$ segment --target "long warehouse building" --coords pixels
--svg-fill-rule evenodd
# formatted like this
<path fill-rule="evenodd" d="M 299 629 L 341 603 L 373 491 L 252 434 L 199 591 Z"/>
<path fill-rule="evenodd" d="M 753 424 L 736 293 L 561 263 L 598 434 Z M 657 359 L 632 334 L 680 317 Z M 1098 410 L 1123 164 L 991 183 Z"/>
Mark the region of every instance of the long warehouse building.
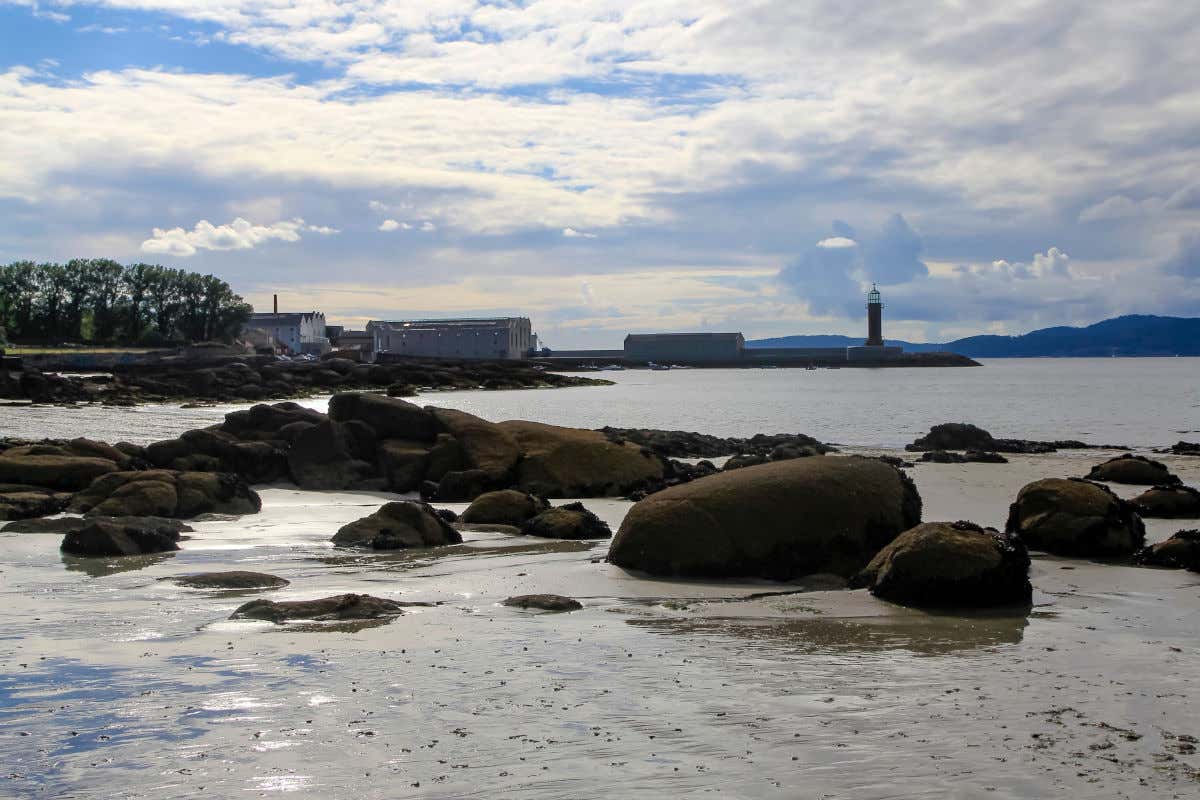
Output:
<path fill-rule="evenodd" d="M 433 358 L 502 360 L 526 358 L 537 347 L 537 337 L 532 331 L 530 318 L 522 317 L 480 318 L 393 321 L 372 321 L 367 324 L 367 331 L 371 335 L 376 361 L 385 361 L 390 357 L 411 356 Z"/>

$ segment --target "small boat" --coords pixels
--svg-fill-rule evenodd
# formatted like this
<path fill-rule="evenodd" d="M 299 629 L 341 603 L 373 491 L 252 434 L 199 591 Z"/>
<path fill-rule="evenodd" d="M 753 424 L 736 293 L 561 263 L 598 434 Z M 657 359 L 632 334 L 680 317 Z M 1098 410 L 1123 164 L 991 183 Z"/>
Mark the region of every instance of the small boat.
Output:
<path fill-rule="evenodd" d="M 682 370 L 691 369 L 691 367 L 687 365 L 672 364 L 669 368 L 675 370 Z"/>
<path fill-rule="evenodd" d="M 647 365 L 650 370 L 657 371 L 666 371 L 671 369 L 670 365 L 659 364 L 654 362 L 648 362 Z"/>
<path fill-rule="evenodd" d="M 625 371 L 625 366 L 618 364 L 610 364 L 605 366 L 601 367 L 601 370 L 606 371 Z"/>
<path fill-rule="evenodd" d="M 809 365 L 805 367 L 806 372 L 807 371 L 814 371 L 818 369 L 815 365 L 810 363 Z"/>

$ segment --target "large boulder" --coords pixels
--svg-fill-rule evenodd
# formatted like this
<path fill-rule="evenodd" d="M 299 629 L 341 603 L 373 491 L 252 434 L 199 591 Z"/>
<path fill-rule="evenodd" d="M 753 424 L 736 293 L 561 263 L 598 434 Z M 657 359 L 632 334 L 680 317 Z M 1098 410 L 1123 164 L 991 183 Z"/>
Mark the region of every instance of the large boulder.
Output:
<path fill-rule="evenodd" d="M 230 619 L 255 619 L 280 623 L 290 620 L 305 620 L 324 621 L 378 619 L 403 615 L 403 605 L 398 602 L 369 595 L 344 594 L 336 596 L 306 601 L 286 601 L 278 602 L 262 599 L 253 600 L 241 606 L 231 615 Z"/>
<path fill-rule="evenodd" d="M 1120 557 L 1130 555 L 1144 544 L 1145 536 L 1144 524 L 1131 503 L 1124 501 L 1105 486 L 1080 479 L 1049 478 L 1036 481 L 1022 488 L 1010 509 L 1005 532 L 1018 534 L 1028 548 L 1065 556 L 1086 557 Z"/>
<path fill-rule="evenodd" d="M 177 439 L 160 441 L 150 444 L 145 451 L 146 460 L 157 467 L 185 471 L 216 471 L 237 473 L 252 483 L 269 483 L 287 476 L 287 463 L 282 441 L 251 440 L 243 441 L 221 427 L 186 431 Z"/>
<path fill-rule="evenodd" d="M 326 420 L 326 415 L 290 401 L 274 404 L 258 404 L 247 410 L 228 413 L 221 428 L 243 439 L 248 439 L 256 435 L 276 438 L 279 431 L 286 426 L 300 422 L 316 425 Z"/>
<path fill-rule="evenodd" d="M 631 508 L 612 543 L 607 560 L 617 565 L 658 575 L 700 577 L 760 577 L 775 580 L 788 580 L 815 573 L 833 573 L 848 578 L 863 568 L 878 551 L 900 533 L 920 523 L 921 501 L 913 483 L 901 471 L 879 460 L 857 457 L 826 456 L 773 462 L 724 472 L 653 494 Z"/>
<path fill-rule="evenodd" d="M 342 423 L 326 420 L 300 433 L 293 442 L 287 456 L 288 470 L 293 482 L 303 489 L 318 490 L 335 490 L 348 488 L 373 475 L 374 469 L 373 465 L 361 457 L 361 452 L 356 452 L 357 442 L 352 429 Z"/>
<path fill-rule="evenodd" d="M 545 499 L 514 490 L 501 490 L 483 494 L 475 499 L 460 517 L 462 522 L 472 524 L 498 524 L 520 526 L 530 519 L 549 508 L 549 504 Z"/>
<path fill-rule="evenodd" d="M 462 537 L 427 504 L 407 501 L 397 501 L 388 503 L 372 514 L 343 526 L 331 539 L 336 546 L 359 547 L 369 547 L 379 550 L 387 550 L 430 547 L 461 543 Z"/>
<path fill-rule="evenodd" d="M 1028 576 L 1030 561 L 1027 549 L 1018 537 L 962 521 L 953 523 L 939 522 L 924 523 L 902 533 L 882 549 L 852 581 L 853 588 L 867 587 L 873 595 L 904 605 L 923 607 L 949 606 L 980 607 L 1027 604 L 1031 601 L 1032 589 Z"/>
<path fill-rule="evenodd" d="M 357 420 L 368 424 L 380 439 L 398 439 L 432 442 L 439 430 L 434 415 L 416 405 L 400 399 L 372 393 L 340 393 L 331 398 L 329 405 L 330 419 L 341 422 Z"/>
<path fill-rule="evenodd" d="M 506 481 L 521 456 L 521 449 L 515 437 L 501 426 L 462 411 L 429 407 L 428 411 L 434 416 L 444 432 L 448 433 L 457 443 L 462 462 L 461 470 L 480 470 L 487 474 L 490 483 L 497 484 Z"/>
<path fill-rule="evenodd" d="M 1086 477 L 1088 480 L 1137 485 L 1177 485 L 1181 483 L 1180 479 L 1171 473 L 1167 467 L 1160 462 L 1142 456 L 1123 454 L 1093 467 Z"/>
<path fill-rule="evenodd" d="M 136 472 L 119 472 L 101 476 L 85 490 L 74 496 L 69 507 L 72 512 L 85 513 L 90 516 L 152 516 L 174 518 L 190 518 L 204 513 L 245 514 L 257 513 L 261 508 L 261 499 L 241 478 L 231 473 L 183 472 L 168 470 L 147 470 Z"/>
<path fill-rule="evenodd" d="M 996 442 L 990 433 L 974 425 L 966 423 L 945 423 L 932 426 L 929 433 L 906 446 L 907 451 L 933 451 L 956 450 L 992 451 L 996 450 Z"/>
<path fill-rule="evenodd" d="M 422 486 L 432 486 L 433 490 L 431 497 L 439 502 L 470 502 L 494 488 L 497 482 L 488 473 L 480 468 L 446 472 L 437 483 L 427 482 Z M 422 497 L 426 496 L 423 488 Z"/>
<path fill-rule="evenodd" d="M 119 471 L 120 467 L 116 461 L 105 458 L 71 455 L 65 448 L 49 445 L 32 445 L 11 448 L 0 454 L 0 484 L 22 484 L 66 491 L 77 491 L 86 487 L 99 476 Z"/>
<path fill-rule="evenodd" d="M 181 537 L 177 528 L 161 519 L 147 518 L 127 518 L 119 519 L 100 517 L 88 519 L 84 525 L 67 533 L 62 541 L 61 550 L 71 555 L 93 557 L 129 556 L 179 550 L 178 542 Z"/>
<path fill-rule="evenodd" d="M 1178 485 L 1174 486 L 1156 486 L 1142 493 L 1132 501 L 1140 514 L 1144 517 L 1161 518 L 1200 518 L 1200 490 L 1187 486 Z"/>
<path fill-rule="evenodd" d="M 1147 566 L 1154 566 L 1179 569 L 1186 569 L 1200 573 L 1200 530 L 1181 530 L 1168 539 L 1140 550 L 1134 556 L 1135 563 Z"/>
<path fill-rule="evenodd" d="M 523 535 L 547 538 L 578 540 L 612 538 L 610 526 L 578 502 L 542 511 L 521 525 L 520 530 Z"/>
<path fill-rule="evenodd" d="M 541 496 L 562 497 L 622 496 L 646 484 L 661 480 L 664 474 L 664 461 L 652 452 L 632 443 L 617 444 L 599 431 L 575 429 L 523 421 L 506 421 L 498 426 L 516 440 L 524 457 L 516 465 L 516 488 Z"/>

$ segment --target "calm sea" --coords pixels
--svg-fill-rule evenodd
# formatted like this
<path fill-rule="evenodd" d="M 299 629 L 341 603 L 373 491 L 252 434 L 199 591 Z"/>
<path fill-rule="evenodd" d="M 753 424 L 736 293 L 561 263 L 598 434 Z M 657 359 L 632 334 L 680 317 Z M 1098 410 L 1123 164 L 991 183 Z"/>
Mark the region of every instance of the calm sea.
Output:
<path fill-rule="evenodd" d="M 997 436 L 1042 439 L 1078 439 L 1091 443 L 1147 447 L 1200 438 L 1200 358 L 1095 359 L 991 359 L 981 368 L 796 370 L 792 369 L 688 370 L 661 372 L 634 370 L 599 374 L 616 382 L 617 386 L 537 391 L 474 391 L 425 394 L 418 402 L 462 409 L 492 420 L 520 418 L 577 427 L 619 426 L 682 429 L 727 436 L 783 432 L 805 433 L 827 441 L 863 447 L 899 448 L 938 422 L 963 421 L 978 424 Z M 235 405 L 190 410 L 172 406 L 150 406 L 134 409 L 0 408 L 0 435 L 35 438 L 86 436 L 111 441 L 147 442 L 178 435 L 181 431 L 216 423 Z M 325 397 L 304 402 L 323 409 Z"/>

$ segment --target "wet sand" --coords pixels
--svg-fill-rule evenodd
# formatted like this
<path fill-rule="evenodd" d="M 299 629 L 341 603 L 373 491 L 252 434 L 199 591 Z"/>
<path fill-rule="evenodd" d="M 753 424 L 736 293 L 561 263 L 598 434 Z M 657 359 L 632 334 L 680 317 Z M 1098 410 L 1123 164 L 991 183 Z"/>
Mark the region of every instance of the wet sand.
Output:
<path fill-rule="evenodd" d="M 286 793 L 319 798 L 470 797 L 738 797 L 971 798 L 1200 796 L 1200 716 L 1192 697 L 1200 682 L 1200 575 L 1045 557 L 1034 559 L 1035 607 L 1028 613 L 931 614 L 892 606 L 861 591 L 803 591 L 819 584 L 653 581 L 602 563 L 607 543 L 561 542 L 473 532 L 460 547 L 385 555 L 332 549 L 327 540 L 340 525 L 371 512 L 391 494 L 304 492 L 272 486 L 259 516 L 201 521 L 178 553 L 106 562 L 62 557 L 57 536 L 0 533 L 0 760 L 0 796 L 90 798 L 255 797 Z M 1010 464 L 923 464 L 913 469 L 928 520 L 966 519 L 1001 527 L 1018 488 L 1039 477 L 1079 475 L 1109 454 L 1092 451 L 1013 457 Z M 308 599 L 343 592 L 438 603 L 385 624 L 283 625 L 226 619 L 249 597 Z M 183 589 L 164 577 L 226 568 L 264 571 L 292 581 L 285 589 L 251 593 Z M 502 607 L 505 596 L 550 591 L 580 599 L 583 611 L 552 615 Z M 1160 457 L 1190 485 L 1200 485 L 1200 459 Z M 614 500 L 583 501 L 615 527 L 630 504 Z M 1148 519 L 1151 542 L 1195 523 Z"/>

